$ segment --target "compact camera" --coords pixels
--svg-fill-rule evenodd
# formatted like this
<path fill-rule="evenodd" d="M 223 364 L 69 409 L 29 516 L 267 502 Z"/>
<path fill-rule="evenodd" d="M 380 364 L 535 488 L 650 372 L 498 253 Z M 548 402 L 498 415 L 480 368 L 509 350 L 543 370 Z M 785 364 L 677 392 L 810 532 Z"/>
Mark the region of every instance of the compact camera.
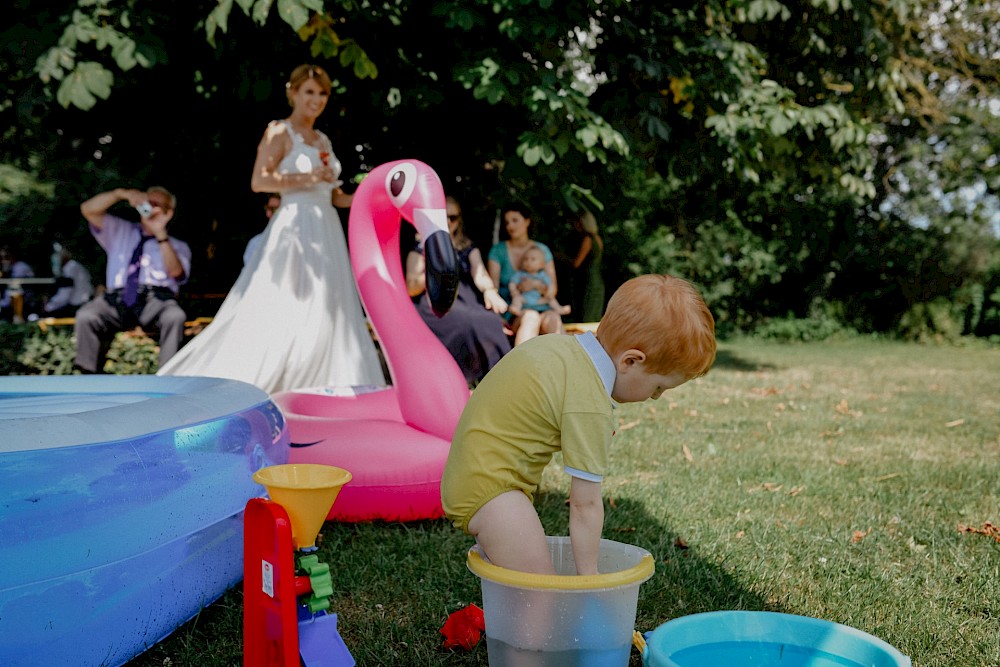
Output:
<path fill-rule="evenodd" d="M 147 217 L 151 215 L 153 211 L 152 205 L 147 201 L 145 201 L 138 205 L 136 209 L 142 217 Z"/>

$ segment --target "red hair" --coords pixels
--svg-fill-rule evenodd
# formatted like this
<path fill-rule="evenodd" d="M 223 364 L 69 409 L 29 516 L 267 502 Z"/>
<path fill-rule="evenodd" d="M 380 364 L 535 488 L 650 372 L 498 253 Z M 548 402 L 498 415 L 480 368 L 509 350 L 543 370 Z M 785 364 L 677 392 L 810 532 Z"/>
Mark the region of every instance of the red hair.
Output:
<path fill-rule="evenodd" d="M 648 274 L 631 279 L 618 288 L 612 296 L 596 333 L 597 338 L 611 357 L 630 349 L 637 349 L 645 353 L 649 367 L 653 372 L 664 374 L 678 372 L 690 379 L 706 374 L 714 361 L 716 353 L 715 321 L 705 302 L 692 284 L 685 280 L 668 275 Z"/>

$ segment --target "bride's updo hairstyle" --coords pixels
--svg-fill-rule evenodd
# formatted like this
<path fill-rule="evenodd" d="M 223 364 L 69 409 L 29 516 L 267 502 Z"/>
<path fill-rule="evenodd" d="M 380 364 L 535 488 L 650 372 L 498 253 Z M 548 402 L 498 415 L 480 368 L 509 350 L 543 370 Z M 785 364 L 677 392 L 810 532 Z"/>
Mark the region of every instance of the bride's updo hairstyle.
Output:
<path fill-rule="evenodd" d="M 310 64 L 304 64 L 295 68 L 292 72 L 286 85 L 286 93 L 290 106 L 292 103 L 292 97 L 294 94 L 304 82 L 310 79 L 314 80 L 328 96 L 331 91 L 331 80 L 328 74 L 321 67 Z"/>

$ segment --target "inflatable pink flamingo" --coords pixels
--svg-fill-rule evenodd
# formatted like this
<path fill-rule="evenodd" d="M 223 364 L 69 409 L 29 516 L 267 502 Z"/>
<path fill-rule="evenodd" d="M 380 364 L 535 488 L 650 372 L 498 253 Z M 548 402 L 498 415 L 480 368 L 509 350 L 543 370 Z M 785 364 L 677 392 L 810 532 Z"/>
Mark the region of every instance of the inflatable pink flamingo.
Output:
<path fill-rule="evenodd" d="M 448 232 L 443 188 L 438 175 L 427 165 L 414 159 L 382 164 L 369 173 L 356 190 L 350 211 L 348 233 L 351 261 L 363 303 L 380 342 L 394 383 L 389 388 L 326 388 L 280 392 L 272 397 L 285 415 L 291 441 L 290 463 L 320 463 L 348 469 L 354 478 L 342 490 L 327 519 L 340 521 L 393 520 L 403 521 L 441 517 L 440 482 L 453 431 L 471 392 L 456 362 L 420 318 L 407 293 L 399 249 L 401 217 L 413 223 L 424 242 L 427 270 L 427 294 L 436 313 L 444 313 L 451 306 L 457 289 L 458 265 Z"/>

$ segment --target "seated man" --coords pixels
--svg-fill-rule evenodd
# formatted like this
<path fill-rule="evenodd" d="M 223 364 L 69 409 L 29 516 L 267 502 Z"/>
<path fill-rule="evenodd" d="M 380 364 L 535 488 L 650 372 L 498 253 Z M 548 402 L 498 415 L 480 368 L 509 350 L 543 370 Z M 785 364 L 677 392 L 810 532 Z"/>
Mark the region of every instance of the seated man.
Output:
<path fill-rule="evenodd" d="M 56 281 L 57 291 L 45 302 L 44 312 L 47 317 L 74 317 L 78 308 L 92 298 L 94 292 L 89 271 L 72 257 L 72 253 L 66 248 L 61 248 L 60 253 L 60 273 Z"/>
<path fill-rule="evenodd" d="M 183 340 L 186 314 L 175 299 L 180 285 L 188 280 L 192 252 L 187 244 L 168 235 L 166 229 L 174 214 L 176 198 L 165 188 L 154 186 L 145 191 L 121 188 L 99 194 L 81 204 L 81 213 L 88 222 L 91 232 L 107 254 L 106 293 L 83 305 L 76 313 L 75 332 L 77 343 L 76 368 L 84 373 L 102 373 L 108 349 L 117 332 L 140 326 L 148 332 L 157 333 L 160 348 L 159 361 L 161 366 L 178 351 Z M 126 201 L 140 212 L 140 223 L 133 223 L 107 213 L 119 201 Z"/>

